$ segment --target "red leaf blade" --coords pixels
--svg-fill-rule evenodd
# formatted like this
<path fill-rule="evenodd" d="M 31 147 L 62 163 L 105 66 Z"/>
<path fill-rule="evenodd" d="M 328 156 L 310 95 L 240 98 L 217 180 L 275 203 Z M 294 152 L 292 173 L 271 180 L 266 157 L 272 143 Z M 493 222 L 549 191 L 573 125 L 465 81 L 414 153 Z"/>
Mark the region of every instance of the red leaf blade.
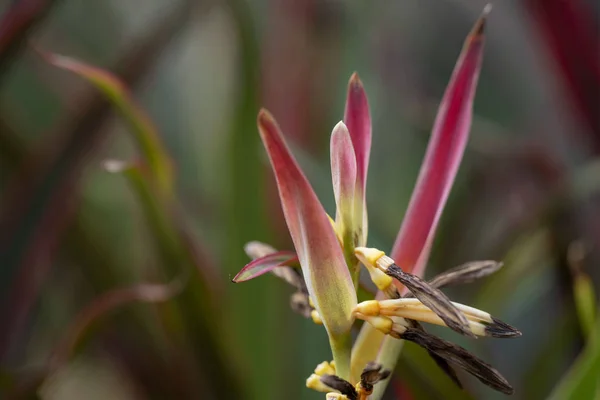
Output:
<path fill-rule="evenodd" d="M 486 8 L 483 15 L 476 23 L 466 40 L 439 108 L 423 164 L 405 217 L 390 256 L 404 269 L 418 275 L 422 275 L 438 223 L 460 164 L 468 138 L 471 124 L 473 103 L 483 54 L 485 16 L 490 9 Z"/>
<path fill-rule="evenodd" d="M 297 257 L 295 253 L 291 251 L 277 251 L 279 252 L 272 253 L 260 258 L 253 260 L 240 270 L 232 280 L 235 283 L 244 282 L 253 279 L 269 272 L 275 268 L 278 267 L 287 265 L 297 259 Z"/>
<path fill-rule="evenodd" d="M 352 309 L 356 303 L 356 292 L 338 240 L 325 211 L 304 174 L 291 154 L 283 139 L 279 127 L 271 115 L 265 110 L 261 110 L 258 117 L 258 125 L 262 141 L 269 156 L 274 173 L 284 214 L 300 263 L 309 293 L 317 309 L 330 336 L 348 333 L 353 320 Z"/>

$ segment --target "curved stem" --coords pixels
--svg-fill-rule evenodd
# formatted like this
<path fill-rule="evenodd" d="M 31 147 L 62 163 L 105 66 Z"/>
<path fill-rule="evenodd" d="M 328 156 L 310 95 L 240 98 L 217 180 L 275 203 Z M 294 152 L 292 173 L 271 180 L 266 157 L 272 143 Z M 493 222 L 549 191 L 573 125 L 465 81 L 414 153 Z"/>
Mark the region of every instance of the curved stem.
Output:
<path fill-rule="evenodd" d="M 350 380 L 350 369 L 352 346 L 352 339 L 349 331 L 345 334 L 336 336 L 330 336 L 330 345 L 335 363 L 336 373 L 337 376 L 348 381 Z"/>

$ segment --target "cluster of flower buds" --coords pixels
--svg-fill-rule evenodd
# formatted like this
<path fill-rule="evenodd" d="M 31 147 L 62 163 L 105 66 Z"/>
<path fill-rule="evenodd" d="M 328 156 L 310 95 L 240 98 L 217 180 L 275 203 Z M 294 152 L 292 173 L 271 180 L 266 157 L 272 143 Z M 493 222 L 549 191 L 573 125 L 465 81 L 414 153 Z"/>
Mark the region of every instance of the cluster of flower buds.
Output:
<path fill-rule="evenodd" d="M 380 331 L 395 338 L 412 341 L 425 348 L 434 359 L 450 376 L 456 383 L 460 385 L 455 373 L 446 362 L 452 363 L 472 374 L 486 384 L 504 393 L 511 394 L 513 390 L 506 380 L 492 367 L 463 348 L 426 332 L 419 322 L 424 322 L 449 327 L 462 334 L 470 337 L 485 336 L 499 338 L 511 338 L 521 336 L 521 332 L 484 311 L 458 303 L 452 302 L 440 291 L 439 287 L 460 283 L 470 282 L 494 272 L 500 268 L 501 264 L 489 261 L 468 263 L 435 278 L 429 283 L 414 275 L 404 272 L 393 260 L 380 250 L 372 248 L 356 247 L 355 252 L 357 257 L 373 275 L 372 271 L 378 271 L 400 282 L 408 288 L 411 294 L 404 297 L 396 295 L 384 300 L 371 300 L 358 303 L 353 312 L 356 318 L 364 320 Z M 394 282 L 389 282 L 387 286 L 378 288 L 389 294 Z"/>
<path fill-rule="evenodd" d="M 405 319 L 410 319 L 449 327 L 458 332 L 470 337 L 483 336 L 489 336 L 499 338 L 506 338 L 522 336 L 518 330 L 485 312 L 478 309 L 450 301 L 440 290 L 416 276 L 405 272 L 389 257 L 383 252 L 377 249 L 360 247 L 355 249 L 355 254 L 367 268 L 380 271 L 390 278 L 395 278 L 407 287 L 416 298 L 395 298 L 378 301 L 372 300 L 359 303 L 354 309 L 354 313 L 357 318 L 365 320 L 384 333 L 399 337 L 410 325 Z M 389 291 L 388 287 L 379 289 Z"/>
<path fill-rule="evenodd" d="M 446 326 L 442 318 L 436 314 L 419 300 L 415 298 L 400 298 L 379 301 L 375 300 L 366 301 L 358 304 L 354 310 L 357 318 L 365 320 L 386 334 L 398 335 L 411 325 L 406 322 L 406 318 L 443 326 Z M 517 337 L 521 335 L 519 331 L 507 324 L 485 312 L 475 308 L 458 303 L 450 302 L 453 306 L 467 318 L 470 332 L 475 335 L 503 338 Z"/>

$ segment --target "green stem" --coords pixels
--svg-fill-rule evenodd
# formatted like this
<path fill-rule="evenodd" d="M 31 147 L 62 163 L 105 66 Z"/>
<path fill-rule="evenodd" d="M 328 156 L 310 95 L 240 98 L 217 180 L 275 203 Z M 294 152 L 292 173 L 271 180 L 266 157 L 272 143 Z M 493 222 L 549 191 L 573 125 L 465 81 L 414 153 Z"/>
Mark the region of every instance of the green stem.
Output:
<path fill-rule="evenodd" d="M 403 340 L 396 339 L 390 336 L 383 337 L 383 339 L 379 353 L 376 361 L 382 364 L 384 368 L 389 370 L 394 371 L 402 350 L 404 342 Z M 370 398 L 372 400 L 378 400 L 382 398 L 391 379 L 387 379 L 374 386 L 374 391 Z"/>
<path fill-rule="evenodd" d="M 345 334 L 334 336 L 330 336 L 330 345 L 335 363 L 336 371 L 337 376 L 348 381 L 350 380 L 350 369 L 352 346 L 352 339 L 349 331 Z"/>

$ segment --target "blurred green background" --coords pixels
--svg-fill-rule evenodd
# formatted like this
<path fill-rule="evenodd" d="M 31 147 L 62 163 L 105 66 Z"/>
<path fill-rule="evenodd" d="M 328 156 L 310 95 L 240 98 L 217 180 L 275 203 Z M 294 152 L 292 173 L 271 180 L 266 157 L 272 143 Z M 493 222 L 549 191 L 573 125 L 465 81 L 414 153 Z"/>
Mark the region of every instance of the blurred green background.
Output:
<path fill-rule="evenodd" d="M 4 1 L 0 4 L 0 393 L 9 398 L 80 399 L 178 399 L 319 399 L 325 396 L 304 388 L 304 382 L 318 363 L 330 357 L 325 329 L 290 312 L 290 288 L 271 274 L 237 286 L 229 281 L 248 261 L 242 246 L 250 240 L 262 240 L 282 249 L 291 249 L 266 156 L 260 144 L 254 118 L 262 105 L 274 114 L 327 211 L 334 213 L 328 149 L 330 129 L 342 118 L 347 80 L 357 70 L 369 95 L 373 121 L 373 143 L 367 193 L 371 246 L 389 250 L 402 220 L 422 160 L 437 107 L 466 35 L 487 2 L 455 0 L 348 2 L 336 0 L 186 1 L 182 0 Z M 431 330 L 466 347 L 493 365 L 515 386 L 517 399 L 543 399 L 550 395 L 600 330 L 583 328 L 576 304 L 586 303 L 585 282 L 599 284 L 600 236 L 600 71 L 598 67 L 598 3 L 584 0 L 509 0 L 495 2 L 486 33 L 487 40 L 470 141 L 438 233 L 427 276 L 474 259 L 503 259 L 505 268 L 485 281 L 448 291 L 450 298 L 488 311 L 523 331 L 521 339 L 468 341 L 442 329 Z M 80 77 L 47 64 L 30 46 L 72 57 L 118 74 L 150 116 L 173 163 L 175 191 L 163 194 L 134 167 L 130 174 L 111 174 L 102 167 L 104 159 L 138 160 L 141 152 L 127 125 L 94 87 Z M 418 347 L 406 344 L 394 380 L 408 399 L 501 398 L 472 378 L 462 374 L 465 390 L 459 392 Z M 184 291 L 166 302 L 147 304 L 123 289 L 143 282 L 162 283 L 181 278 L 185 283 Z M 72 348 L 56 363 L 57 347 L 66 340 Z M 600 376 L 598 350 L 588 372 L 588 376 Z M 592 310 L 597 301 L 592 292 L 583 310 Z M 68 340 L 79 324 L 83 324 L 78 339 Z"/>

